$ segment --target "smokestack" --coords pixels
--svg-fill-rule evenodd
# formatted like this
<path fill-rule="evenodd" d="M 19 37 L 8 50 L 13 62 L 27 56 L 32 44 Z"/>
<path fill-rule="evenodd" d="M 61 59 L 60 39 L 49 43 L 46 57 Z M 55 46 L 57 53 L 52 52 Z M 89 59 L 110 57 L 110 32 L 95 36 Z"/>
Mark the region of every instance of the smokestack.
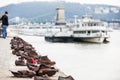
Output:
<path fill-rule="evenodd" d="M 65 14 L 64 7 L 57 7 L 56 10 L 57 11 L 56 18 L 56 25 L 65 25 L 66 24 L 65 19 Z"/>

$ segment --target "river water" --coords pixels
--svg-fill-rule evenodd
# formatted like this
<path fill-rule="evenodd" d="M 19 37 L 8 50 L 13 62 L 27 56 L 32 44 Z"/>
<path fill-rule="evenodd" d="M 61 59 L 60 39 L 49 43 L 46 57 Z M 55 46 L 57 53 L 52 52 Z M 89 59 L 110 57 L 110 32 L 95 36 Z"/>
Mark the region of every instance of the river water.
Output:
<path fill-rule="evenodd" d="M 28 42 L 33 45 L 38 52 L 42 55 L 48 55 L 48 57 L 52 60 L 56 61 L 56 66 L 61 69 L 64 73 L 68 75 L 72 75 L 75 79 L 76 80 L 120 80 L 120 31 L 113 31 L 112 33 L 111 31 L 111 36 L 109 40 L 111 42 L 107 43 L 98 44 L 94 43 L 82 43 L 84 42 L 76 43 L 53 43 L 45 41 L 43 37 L 29 36 L 24 36 L 22 35 L 21 37 Z"/>

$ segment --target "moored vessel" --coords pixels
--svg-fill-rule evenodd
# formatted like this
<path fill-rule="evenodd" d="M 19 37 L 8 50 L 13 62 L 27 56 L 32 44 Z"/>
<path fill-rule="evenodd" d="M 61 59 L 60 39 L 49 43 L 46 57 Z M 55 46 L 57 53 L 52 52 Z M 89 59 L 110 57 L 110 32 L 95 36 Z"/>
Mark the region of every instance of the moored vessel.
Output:
<path fill-rule="evenodd" d="M 57 14 L 56 21 L 55 25 L 51 26 L 55 29 L 58 29 L 53 31 L 49 30 L 48 31 L 46 35 L 45 34 L 45 39 L 46 41 L 57 42 L 71 42 L 78 41 L 76 42 L 83 41 L 92 42 L 101 43 L 105 41 L 106 39 L 110 37 L 110 36 L 108 32 L 108 26 L 107 22 L 102 21 L 98 19 L 93 19 L 92 16 L 86 15 L 81 18 L 83 19 L 76 19 L 76 16 L 74 22 L 72 23 L 66 23 L 64 13 L 64 7 L 59 7 L 55 10 L 57 10 Z"/>

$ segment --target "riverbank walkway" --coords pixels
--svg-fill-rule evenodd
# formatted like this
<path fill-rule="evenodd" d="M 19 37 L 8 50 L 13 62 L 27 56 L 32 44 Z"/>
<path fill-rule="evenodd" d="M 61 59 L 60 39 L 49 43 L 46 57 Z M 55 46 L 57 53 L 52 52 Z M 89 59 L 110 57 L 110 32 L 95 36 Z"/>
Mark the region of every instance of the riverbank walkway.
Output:
<path fill-rule="evenodd" d="M 32 78 L 17 78 L 13 77 L 13 76 L 9 70 L 17 71 L 18 70 L 25 70 L 28 68 L 26 66 L 22 67 L 18 66 L 15 66 L 15 60 L 18 58 L 16 56 L 12 54 L 12 50 L 10 48 L 10 41 L 12 38 L 13 37 L 8 37 L 5 39 L 4 39 L 0 37 L 0 80 L 35 80 Z M 66 76 L 63 72 L 59 71 L 57 74 L 52 77 L 52 80 L 58 80 L 58 76 Z"/>

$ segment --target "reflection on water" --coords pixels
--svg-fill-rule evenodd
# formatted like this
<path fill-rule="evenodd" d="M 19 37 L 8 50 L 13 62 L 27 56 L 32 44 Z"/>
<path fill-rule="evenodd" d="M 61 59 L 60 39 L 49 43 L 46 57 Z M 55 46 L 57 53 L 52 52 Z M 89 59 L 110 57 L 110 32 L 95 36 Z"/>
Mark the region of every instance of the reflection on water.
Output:
<path fill-rule="evenodd" d="M 75 79 L 76 80 L 120 80 L 120 44 L 120 31 L 115 31 L 111 33 L 111 35 L 110 42 L 108 43 L 97 44 L 93 43 L 57 43 L 46 42 L 43 37 L 27 36 L 22 36 L 23 38 L 24 39 L 33 45 L 40 54 L 45 55 L 49 55 L 49 57 L 53 60 L 55 60 L 57 64 L 56 65 L 64 72 L 68 75 L 72 75 Z"/>

